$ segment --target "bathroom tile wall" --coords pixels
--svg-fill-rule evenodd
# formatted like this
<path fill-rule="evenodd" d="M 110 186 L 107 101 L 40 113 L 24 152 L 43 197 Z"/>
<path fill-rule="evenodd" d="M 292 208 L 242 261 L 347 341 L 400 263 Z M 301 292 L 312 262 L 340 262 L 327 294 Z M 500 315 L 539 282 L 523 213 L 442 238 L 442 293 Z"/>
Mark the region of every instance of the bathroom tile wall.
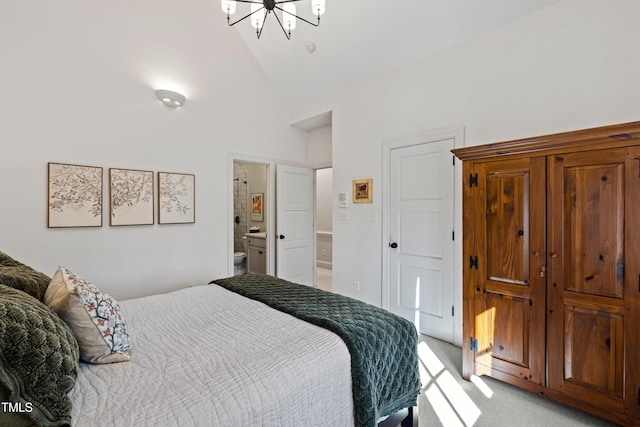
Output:
<path fill-rule="evenodd" d="M 239 217 L 239 222 L 234 222 L 234 252 L 244 251 L 244 246 L 242 238 L 247 231 L 248 195 L 247 191 L 248 173 L 248 165 L 242 163 L 234 162 L 234 179 L 233 183 L 234 187 L 234 219 Z"/>

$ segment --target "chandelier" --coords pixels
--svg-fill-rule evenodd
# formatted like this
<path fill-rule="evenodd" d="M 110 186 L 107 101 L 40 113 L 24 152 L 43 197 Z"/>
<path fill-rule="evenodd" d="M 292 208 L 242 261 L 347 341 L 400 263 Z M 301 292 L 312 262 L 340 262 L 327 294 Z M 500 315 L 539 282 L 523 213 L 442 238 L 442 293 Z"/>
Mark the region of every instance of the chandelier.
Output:
<path fill-rule="evenodd" d="M 317 23 L 309 21 L 301 17 L 296 14 L 296 7 L 294 3 L 303 0 L 265 0 L 261 1 L 257 0 L 221 0 L 221 5 L 222 9 L 227 15 L 228 26 L 232 26 L 250 17 L 251 24 L 256 30 L 257 38 L 260 38 L 264 24 L 268 16 L 272 12 L 289 41 L 291 37 L 291 32 L 296 26 L 296 18 L 300 20 L 316 27 L 320 25 L 320 17 L 325 11 L 325 0 L 311 0 L 311 5 L 312 11 L 317 17 Z M 247 3 L 251 5 L 250 13 L 232 23 L 229 16 L 236 13 L 236 2 Z M 275 11 L 276 9 L 282 13 L 280 18 Z M 282 4 L 282 7 L 278 6 Z"/>

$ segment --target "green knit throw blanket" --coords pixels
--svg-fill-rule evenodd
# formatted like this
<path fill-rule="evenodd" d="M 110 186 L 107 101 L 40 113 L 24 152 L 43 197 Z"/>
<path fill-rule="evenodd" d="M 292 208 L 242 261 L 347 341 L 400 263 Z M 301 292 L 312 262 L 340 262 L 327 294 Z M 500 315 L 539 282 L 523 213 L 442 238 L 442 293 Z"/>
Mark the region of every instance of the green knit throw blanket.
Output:
<path fill-rule="evenodd" d="M 378 419 L 406 407 L 415 406 L 420 387 L 417 348 L 417 331 L 412 323 L 387 311 L 352 298 L 293 283 L 267 275 L 245 274 L 211 282 L 244 296 L 264 303 L 278 310 L 334 332 L 343 339 L 351 354 L 352 386 L 356 425 L 366 427 L 375 426 Z"/>

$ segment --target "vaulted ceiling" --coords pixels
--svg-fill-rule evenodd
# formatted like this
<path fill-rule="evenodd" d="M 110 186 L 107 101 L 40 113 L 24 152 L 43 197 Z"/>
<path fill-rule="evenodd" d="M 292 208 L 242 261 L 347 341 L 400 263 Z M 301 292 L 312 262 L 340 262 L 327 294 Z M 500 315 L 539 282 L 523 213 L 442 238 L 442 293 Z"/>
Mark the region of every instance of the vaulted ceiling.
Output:
<path fill-rule="evenodd" d="M 29 75 L 36 80 L 45 78 L 56 86 L 47 86 L 80 99 L 89 87 L 97 98 L 117 98 L 120 106 L 124 100 L 133 108 L 149 100 L 148 90 L 160 87 L 180 91 L 186 95 L 189 103 L 214 110 L 227 107 L 230 99 L 248 99 L 247 87 L 264 87 L 261 81 L 251 85 L 243 84 L 243 79 L 254 75 L 250 69 L 256 62 L 286 110 L 293 110 L 380 74 L 411 63 L 561 1 L 551 0 L 326 0 L 326 11 L 318 28 L 299 21 L 290 41 L 286 38 L 274 17 L 268 17 L 260 40 L 247 20 L 229 28 L 219 0 L 114 0 L 107 2 L 76 0 L 57 2 L 30 0 L 9 0 L 0 2 L 0 36 L 7 41 L 3 47 L 7 63 L 4 71 L 22 77 Z M 299 15 L 314 20 L 310 8 L 311 0 L 296 2 Z M 238 2 L 236 19 L 249 11 L 249 4 Z M 309 42 L 315 43 L 315 51 L 310 54 L 304 46 Z M 217 81 L 228 76 L 229 71 L 235 73 L 232 81 Z"/>
<path fill-rule="evenodd" d="M 359 0 L 326 0 L 326 12 L 321 18 L 321 24 L 317 28 L 299 21 L 291 40 L 287 40 L 276 19 L 271 16 L 267 18 L 260 40 L 247 19 L 228 30 L 237 30 L 287 108 L 296 108 L 384 72 L 410 63 L 541 9 L 560 0 Z M 311 0 L 296 2 L 298 14 L 306 19 L 315 20 L 310 8 Z M 238 2 L 236 19 L 248 13 L 249 5 Z M 218 14 L 210 18 L 226 22 L 226 16 L 218 6 Z M 315 43 L 315 52 L 309 53 L 305 47 L 308 42 Z"/>

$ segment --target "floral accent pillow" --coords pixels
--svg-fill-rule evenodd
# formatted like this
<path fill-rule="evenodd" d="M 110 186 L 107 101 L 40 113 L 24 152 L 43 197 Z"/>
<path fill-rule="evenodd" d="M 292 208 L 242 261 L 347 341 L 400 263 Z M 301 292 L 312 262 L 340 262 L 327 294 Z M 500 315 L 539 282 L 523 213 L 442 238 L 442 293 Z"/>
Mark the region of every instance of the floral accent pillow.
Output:
<path fill-rule="evenodd" d="M 117 301 L 92 284 L 77 276 L 61 265 L 56 272 L 45 294 L 44 299 L 45 304 L 55 311 L 70 327 L 77 339 L 80 350 L 80 359 L 89 363 L 110 363 L 126 361 L 130 361 L 131 349 L 130 340 L 124 319 Z"/>

